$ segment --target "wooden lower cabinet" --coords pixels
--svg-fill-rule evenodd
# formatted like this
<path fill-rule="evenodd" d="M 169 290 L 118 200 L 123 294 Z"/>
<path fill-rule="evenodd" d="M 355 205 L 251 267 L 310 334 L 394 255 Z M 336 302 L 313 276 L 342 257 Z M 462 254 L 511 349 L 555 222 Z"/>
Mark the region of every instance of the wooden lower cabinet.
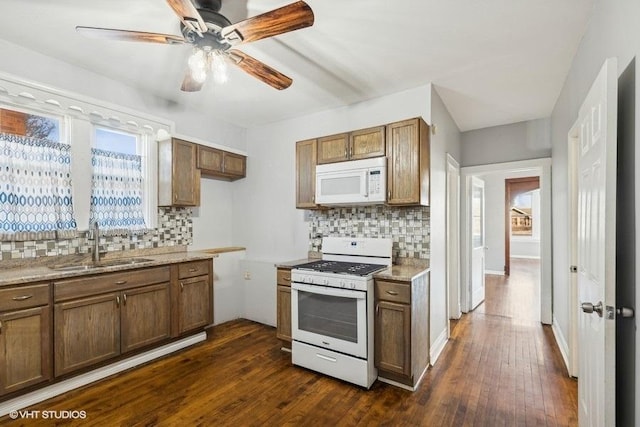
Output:
<path fill-rule="evenodd" d="M 192 330 L 206 326 L 213 323 L 212 316 L 212 299 L 210 290 L 209 275 L 180 280 L 177 302 L 178 330 L 179 335 Z"/>
<path fill-rule="evenodd" d="M 51 312 L 50 305 L 0 313 L 0 396 L 14 392 L 36 384 L 47 382 L 52 378 L 51 367 Z"/>
<path fill-rule="evenodd" d="M 169 283 L 160 284 L 59 303 L 55 304 L 55 375 L 60 376 L 154 343 L 162 341 L 170 337 L 170 300 Z"/>
<path fill-rule="evenodd" d="M 72 300 L 55 304 L 55 333 L 54 337 L 55 355 L 55 375 L 60 376 L 120 355 L 120 309 L 118 301 L 119 297 L 118 293 L 109 293 L 102 295 Z"/>
<path fill-rule="evenodd" d="M 291 348 L 292 335 L 291 316 L 291 268 L 281 268 L 283 267 L 277 269 L 277 327 L 276 334 L 277 338 L 283 341 L 283 348 Z"/>
<path fill-rule="evenodd" d="M 376 280 L 374 285 L 375 293 L 375 337 L 374 356 L 379 378 L 393 381 L 413 388 L 417 385 L 429 364 L 430 341 L 429 336 L 429 272 L 416 277 L 409 281 Z"/>
<path fill-rule="evenodd" d="M 410 376 L 411 372 L 411 306 L 407 304 L 401 304 L 385 301 L 380 301 L 377 303 L 375 328 L 378 333 L 376 337 L 375 356 L 377 367 L 386 371 L 395 373 L 406 376 Z"/>
<path fill-rule="evenodd" d="M 165 283 L 131 290 L 122 293 L 121 312 L 121 352 L 123 353 L 161 341 L 170 337 L 170 283 Z"/>

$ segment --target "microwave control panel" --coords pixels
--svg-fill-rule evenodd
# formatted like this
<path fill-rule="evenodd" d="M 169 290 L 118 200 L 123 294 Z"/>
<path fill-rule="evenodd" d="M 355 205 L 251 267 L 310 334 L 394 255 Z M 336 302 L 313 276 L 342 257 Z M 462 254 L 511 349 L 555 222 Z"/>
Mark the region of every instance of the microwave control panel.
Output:
<path fill-rule="evenodd" d="M 381 194 L 381 170 L 370 170 L 368 173 L 369 177 L 368 180 L 369 190 L 369 194 Z"/>

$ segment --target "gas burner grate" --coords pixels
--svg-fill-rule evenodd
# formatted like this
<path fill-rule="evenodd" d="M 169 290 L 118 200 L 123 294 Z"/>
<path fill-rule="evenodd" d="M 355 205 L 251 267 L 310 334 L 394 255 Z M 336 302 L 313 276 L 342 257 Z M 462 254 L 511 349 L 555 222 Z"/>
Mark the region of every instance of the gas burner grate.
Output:
<path fill-rule="evenodd" d="M 386 265 L 337 261 L 319 260 L 295 266 L 294 268 L 321 272 L 325 272 L 339 274 L 347 274 L 361 276 L 365 276 L 381 270 L 387 268 Z"/>

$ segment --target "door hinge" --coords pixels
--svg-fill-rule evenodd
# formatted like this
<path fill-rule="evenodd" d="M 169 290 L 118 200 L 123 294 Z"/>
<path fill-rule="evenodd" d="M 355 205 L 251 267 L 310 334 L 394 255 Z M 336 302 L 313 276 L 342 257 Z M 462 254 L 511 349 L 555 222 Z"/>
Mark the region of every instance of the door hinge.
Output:
<path fill-rule="evenodd" d="M 570 268 L 570 272 L 573 273 L 577 273 L 578 271 L 578 267 L 574 265 L 571 265 Z"/>

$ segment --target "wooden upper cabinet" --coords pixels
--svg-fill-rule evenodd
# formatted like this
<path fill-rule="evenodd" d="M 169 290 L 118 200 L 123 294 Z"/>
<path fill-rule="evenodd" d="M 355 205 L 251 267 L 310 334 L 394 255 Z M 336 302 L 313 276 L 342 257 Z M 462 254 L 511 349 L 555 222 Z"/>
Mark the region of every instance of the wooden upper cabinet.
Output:
<path fill-rule="evenodd" d="M 158 168 L 159 174 L 158 189 L 158 202 L 160 206 L 198 206 L 200 202 L 200 173 L 196 166 L 197 148 L 195 144 L 175 138 L 168 140 L 158 142 Z"/>
<path fill-rule="evenodd" d="M 371 128 L 319 138 L 317 141 L 318 145 L 317 164 L 333 163 L 349 160 L 356 160 L 374 157 L 380 157 L 385 155 L 385 126 Z"/>
<path fill-rule="evenodd" d="M 315 209 L 319 207 L 315 202 L 315 179 L 317 159 L 317 139 L 301 141 L 296 143 L 296 208 L 305 209 Z"/>
<path fill-rule="evenodd" d="M 367 158 L 385 156 L 385 125 L 377 127 L 355 131 L 350 133 L 350 159 L 355 160 Z"/>
<path fill-rule="evenodd" d="M 419 205 L 428 206 L 430 197 L 429 185 L 430 181 L 430 160 L 429 127 L 420 117 L 387 125 L 387 142 L 386 146 L 388 162 L 387 179 L 387 205 Z"/>
<path fill-rule="evenodd" d="M 197 147 L 197 166 L 200 170 L 202 175 L 206 177 L 230 180 L 234 180 L 246 177 L 246 156 L 241 155 L 210 147 L 199 145 Z"/>
<path fill-rule="evenodd" d="M 317 143 L 317 164 L 333 163 L 348 160 L 349 158 L 349 134 L 347 133 L 346 133 L 318 138 Z"/>

